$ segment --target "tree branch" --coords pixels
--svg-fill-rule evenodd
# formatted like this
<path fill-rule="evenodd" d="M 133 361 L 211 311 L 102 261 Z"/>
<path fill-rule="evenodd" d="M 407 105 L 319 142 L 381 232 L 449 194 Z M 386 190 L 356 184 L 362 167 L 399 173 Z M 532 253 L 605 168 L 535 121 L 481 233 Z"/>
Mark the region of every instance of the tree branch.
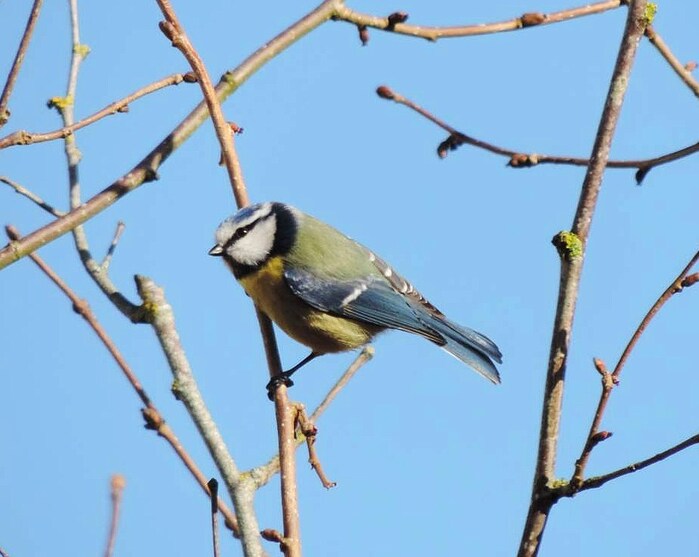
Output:
<path fill-rule="evenodd" d="M 696 280 L 687 281 L 688 275 L 699 259 L 699 252 L 698 250 L 680 273 L 659 297 L 644 317 L 629 341 L 624 351 L 620 357 L 612 373 L 609 373 L 601 360 L 595 360 L 595 366 L 602 376 L 602 391 L 587 438 L 580 455 L 575 464 L 574 472 L 570 482 L 573 489 L 581 489 L 584 484 L 584 476 L 586 467 L 593 449 L 600 441 L 609 438 L 612 434 L 599 429 L 612 391 L 619 381 L 619 376 L 629 356 L 650 322 L 670 298 L 696 282 Z"/>
<path fill-rule="evenodd" d="M 0 96 L 0 128 L 5 125 L 10 116 L 10 112 L 7 107 L 18 75 L 31 39 L 42 6 L 43 0 L 34 0 L 32 8 L 21 40 L 2 93 Z"/>
<path fill-rule="evenodd" d="M 136 281 L 139 294 L 148 310 L 147 317 L 154 330 L 164 352 L 174 379 L 172 389 L 177 399 L 183 402 L 213 458 L 231 497 L 237 514 L 240 537 L 245 557 L 257 557 L 265 554 L 260 542 L 259 530 L 253 504 L 255 483 L 247 474 L 241 474 L 211 414 L 205 404 L 198 387 L 182 345 L 176 328 L 173 311 L 166 299 L 163 290 L 147 277 L 137 276 Z"/>
<path fill-rule="evenodd" d="M 345 371 L 311 415 L 310 420 L 315 423 L 327 409 L 332 401 L 347 384 L 352 378 L 374 355 L 374 349 L 370 346 L 366 346 Z M 280 470 L 279 456 L 278 454 L 273 457 L 265 464 L 252 469 L 249 473 L 255 480 L 258 487 L 264 486 Z M 296 440 L 296 447 L 300 446 L 306 440 L 300 435 Z"/>
<path fill-rule="evenodd" d="M 574 492 L 569 495 L 572 496 L 577 492 L 600 487 L 610 481 L 632 473 L 636 472 L 676 454 L 683 450 L 699 443 L 699 433 L 682 442 L 647 459 L 634 463 L 610 473 L 586 479 L 580 487 Z"/>
<path fill-rule="evenodd" d="M 695 96 L 699 97 L 699 82 L 693 78 L 691 71 L 680 62 L 678 58 L 674 55 L 669 47 L 662 38 L 650 24 L 645 29 L 645 35 L 667 62 L 684 83 L 688 86 Z"/>
<path fill-rule="evenodd" d="M 139 379 L 128 364 L 116 345 L 99 322 L 86 301 L 80 298 L 40 256 L 33 253 L 28 256 L 50 280 L 62 291 L 71 302 L 74 310 L 85 320 L 95 333 L 108 351 L 145 407 L 141 410 L 146 424 L 146 428 L 155 431 L 170 444 L 174 451 L 208 496 L 207 478 L 183 446 L 173 431 L 163 418 L 161 414 L 148 395 Z M 219 499 L 218 506 L 226 520 L 226 526 L 238 537 L 238 525 L 236 517 L 224 502 Z M 21 236 L 18 230 L 11 225 L 7 225 L 5 229 L 8 236 L 14 240 L 19 240 Z"/>
<path fill-rule="evenodd" d="M 160 436 L 166 439 L 186 466 L 195 477 L 202 488 L 207 491 L 206 478 L 181 444 L 171 428 L 166 424 L 159 411 L 154 405 L 140 382 L 114 343 L 93 314 L 88 304 L 77 296 L 59 276 L 36 254 L 31 254 L 30 257 L 38 266 L 70 300 L 75 311 L 84 318 L 100 339 L 110 353 L 141 400 L 145 407 L 142 411 L 148 429 L 156 430 Z M 219 500 L 219 506 L 226 519 L 227 526 L 237 535 L 237 521 L 234 515 L 223 502 Z M 19 232 L 13 227 L 8 225 L 6 229 L 7 235 L 14 239 L 19 239 Z"/>
<path fill-rule="evenodd" d="M 591 15 L 617 8 L 624 4 L 624 0 L 609 0 L 547 14 L 537 12 L 524 14 L 506 21 L 491 23 L 441 27 L 429 26 L 419 26 L 402 23 L 407 19 L 407 14 L 402 14 L 398 21 L 391 17 L 397 14 L 386 17 L 378 17 L 357 12 L 342 4 L 338 8 L 334 19 L 345 21 L 356 25 L 361 28 L 368 27 L 414 37 L 435 41 L 439 39 L 472 36 L 519 30 L 524 28 L 541 25 L 557 23 L 579 17 Z"/>
<path fill-rule="evenodd" d="M 129 104 L 151 93 L 172 85 L 177 85 L 184 81 L 190 81 L 189 74 L 176 73 L 165 77 L 160 80 L 143 87 L 127 96 L 108 105 L 102 109 L 80 121 L 51 132 L 32 132 L 21 130 L 14 132 L 0 139 L 0 149 L 17 145 L 27 145 L 59 139 L 65 139 L 76 131 L 113 114 L 127 112 Z"/>
<path fill-rule="evenodd" d="M 118 527 L 121 503 L 123 492 L 126 485 L 126 479 L 120 474 L 114 474 L 111 479 L 110 484 L 111 500 L 112 504 L 110 526 L 104 553 L 104 557 L 112 557 L 116 539 L 116 535 Z"/>
<path fill-rule="evenodd" d="M 12 242 L 0 251 L 0 270 L 46 244 L 65 234 L 110 206 L 122 197 L 146 183 L 157 179 L 157 170 L 177 148 L 181 146 L 208 117 L 208 111 L 205 103 L 201 101 L 179 125 L 133 168 L 116 181 L 76 209 L 71 211 L 64 216 L 25 236 L 20 241 Z M 286 49 L 308 33 L 332 17 L 340 0 L 325 0 L 316 8 L 261 47 L 233 70 L 226 72 L 216 87 L 216 94 L 221 101 L 225 100 L 267 62 Z"/>
<path fill-rule="evenodd" d="M 0 182 L 4 183 L 13 188 L 15 192 L 25 197 L 49 213 L 57 217 L 60 217 L 66 214 L 66 213 L 55 208 L 46 202 L 36 194 L 9 178 L 4 176 L 0 176 Z"/>
<path fill-rule="evenodd" d="M 620 113 L 639 41 L 647 24 L 645 0 L 631 0 L 624 31 L 609 89 L 592 151 L 591 159 L 584 180 L 571 232 L 560 233 L 554 239 L 561 261 L 560 284 L 544 393 L 540 437 L 531 500 L 518 554 L 521 557 L 535 556 L 538 552 L 549 513 L 556 500 L 550 496 L 549 484 L 554 478 L 568 348 L 571 338 L 576 305 L 587 242 L 605 167 L 608 161 L 611 144 Z"/>
<path fill-rule="evenodd" d="M 377 88 L 378 97 L 393 101 L 409 108 L 449 133 L 449 137 L 440 143 L 437 149 L 437 153 L 440 158 L 446 157 L 449 151 L 454 151 L 460 146 L 466 144 L 509 159 L 507 165 L 513 168 L 528 168 L 541 164 L 553 164 L 579 166 L 587 166 L 591 163 L 589 158 L 550 155 L 517 151 L 478 139 L 459 131 L 430 112 L 406 97 L 395 92 L 387 86 L 383 85 Z M 656 167 L 688 156 L 699 152 L 699 141 L 697 143 L 663 155 L 647 159 L 627 160 L 607 160 L 606 168 L 633 168 L 637 169 L 635 176 L 637 184 L 641 183 L 650 170 Z"/>

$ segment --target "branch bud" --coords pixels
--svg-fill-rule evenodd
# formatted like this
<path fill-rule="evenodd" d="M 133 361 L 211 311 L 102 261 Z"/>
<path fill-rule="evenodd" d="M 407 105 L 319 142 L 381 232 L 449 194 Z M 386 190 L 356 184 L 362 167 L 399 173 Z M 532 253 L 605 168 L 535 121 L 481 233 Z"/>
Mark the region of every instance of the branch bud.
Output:
<path fill-rule="evenodd" d="M 359 38 L 362 44 L 362 46 L 366 46 L 368 44 L 369 40 L 369 34 L 368 29 L 366 25 L 358 25 L 357 27 L 359 35 Z"/>
<path fill-rule="evenodd" d="M 379 97 L 389 100 L 395 100 L 395 96 L 394 92 L 387 86 L 383 85 L 377 88 L 376 92 Z"/>
<path fill-rule="evenodd" d="M 188 72 L 183 75 L 183 81 L 187 83 L 194 83 L 198 82 L 198 78 L 196 74 L 192 71 Z"/>
<path fill-rule="evenodd" d="M 396 24 L 403 23 L 408 19 L 408 14 L 405 12 L 394 12 L 388 16 L 387 21 L 387 25 L 386 29 L 390 30 L 394 29 Z"/>
<path fill-rule="evenodd" d="M 597 358 L 593 358 L 593 362 L 596 369 L 600 374 L 600 375 L 605 376 L 603 375 L 608 374 L 608 369 L 607 371 L 606 365 L 601 359 Z"/>
<path fill-rule="evenodd" d="M 523 28 L 539 25 L 547 20 L 545 14 L 538 12 L 529 12 L 531 13 L 526 13 L 521 16 L 520 20 Z"/>
<path fill-rule="evenodd" d="M 691 286 L 698 282 L 699 282 L 699 273 L 695 273 L 685 277 L 681 282 L 681 284 L 682 288 L 686 288 Z"/>

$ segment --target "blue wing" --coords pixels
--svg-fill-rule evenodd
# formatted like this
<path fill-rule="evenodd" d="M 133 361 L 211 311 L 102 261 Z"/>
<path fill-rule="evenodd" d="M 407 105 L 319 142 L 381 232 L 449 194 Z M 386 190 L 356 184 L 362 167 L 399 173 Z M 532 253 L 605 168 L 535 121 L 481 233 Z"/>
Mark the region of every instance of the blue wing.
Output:
<path fill-rule="evenodd" d="M 354 319 L 382 327 L 401 330 L 419 335 L 435 343 L 496 384 L 500 382 L 499 375 L 491 359 L 501 363 L 501 354 L 496 345 L 486 337 L 477 332 L 450 322 L 443 315 L 420 296 L 407 296 L 394 289 L 390 283 L 378 276 L 371 276 L 350 280 L 322 278 L 304 270 L 287 268 L 284 273 L 286 281 L 294 294 L 316 309 L 337 315 Z"/>

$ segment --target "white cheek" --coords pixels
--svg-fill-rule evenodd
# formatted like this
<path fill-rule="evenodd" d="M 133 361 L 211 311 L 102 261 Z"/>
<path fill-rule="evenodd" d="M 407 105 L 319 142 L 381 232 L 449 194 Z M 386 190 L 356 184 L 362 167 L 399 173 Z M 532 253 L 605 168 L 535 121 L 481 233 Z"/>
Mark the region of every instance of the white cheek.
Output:
<path fill-rule="evenodd" d="M 237 241 L 228 249 L 229 256 L 235 261 L 244 265 L 257 265 L 263 262 L 267 258 L 271 251 L 273 246 L 276 228 L 276 219 L 273 217 L 258 222 L 248 234 Z"/>

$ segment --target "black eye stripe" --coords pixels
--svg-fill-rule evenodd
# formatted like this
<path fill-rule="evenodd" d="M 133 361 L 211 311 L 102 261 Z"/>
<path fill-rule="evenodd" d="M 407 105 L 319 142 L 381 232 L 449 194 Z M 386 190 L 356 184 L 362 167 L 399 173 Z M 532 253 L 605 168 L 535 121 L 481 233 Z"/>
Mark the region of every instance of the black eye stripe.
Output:
<path fill-rule="evenodd" d="M 229 248 L 239 240 L 243 237 L 247 235 L 250 231 L 262 218 L 258 218 L 248 224 L 237 229 L 225 244 L 224 246 L 224 250 Z"/>

